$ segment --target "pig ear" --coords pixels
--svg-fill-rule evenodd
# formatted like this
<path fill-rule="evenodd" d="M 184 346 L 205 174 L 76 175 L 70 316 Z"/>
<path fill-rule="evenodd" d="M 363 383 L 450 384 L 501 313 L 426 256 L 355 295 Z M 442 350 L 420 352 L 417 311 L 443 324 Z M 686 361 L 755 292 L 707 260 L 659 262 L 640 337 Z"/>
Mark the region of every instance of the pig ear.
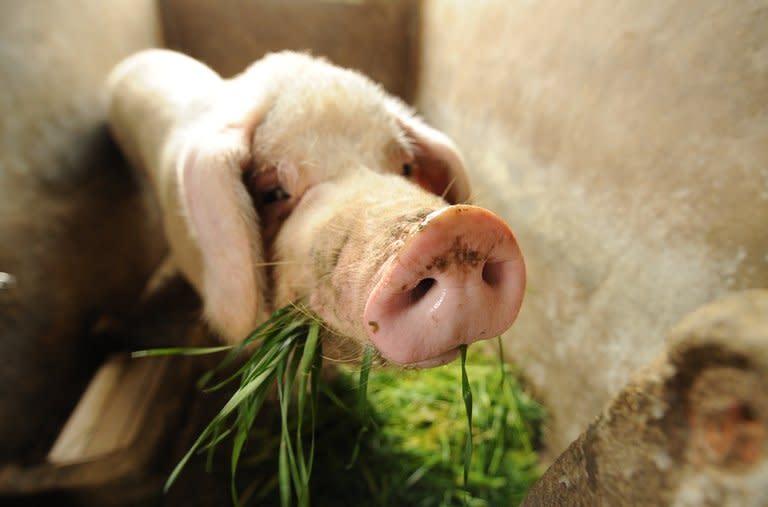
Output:
<path fill-rule="evenodd" d="M 399 122 L 414 146 L 415 163 L 418 172 L 414 176 L 420 185 L 433 193 L 443 196 L 449 203 L 454 204 L 467 202 L 470 196 L 470 186 L 461 154 L 455 145 L 446 135 L 427 125 L 417 118 L 407 114 L 398 116 Z"/>
<path fill-rule="evenodd" d="M 265 310 L 263 298 L 265 279 L 263 271 L 263 249 L 258 218 L 249 195 L 243 183 L 243 171 L 251 162 L 247 129 L 229 127 L 216 133 L 194 137 L 188 142 L 177 167 L 178 186 L 189 235 L 198 247 L 202 262 L 202 287 L 197 288 L 202 292 L 207 320 L 227 341 L 234 342 L 241 340 L 252 330 Z"/>

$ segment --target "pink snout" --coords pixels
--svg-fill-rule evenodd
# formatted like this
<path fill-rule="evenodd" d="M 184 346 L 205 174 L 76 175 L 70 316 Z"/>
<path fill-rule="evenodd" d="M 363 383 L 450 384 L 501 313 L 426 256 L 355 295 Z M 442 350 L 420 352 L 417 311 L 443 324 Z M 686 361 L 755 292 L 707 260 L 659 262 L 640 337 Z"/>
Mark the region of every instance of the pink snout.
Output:
<path fill-rule="evenodd" d="M 368 298 L 364 315 L 369 338 L 385 358 L 397 364 L 424 367 L 436 366 L 450 361 L 456 357 L 460 345 L 497 336 L 511 326 L 521 307 L 525 285 L 525 270 L 523 258 L 513 233 L 504 221 L 487 209 L 466 205 L 455 205 L 435 211 L 426 217 L 417 233 L 410 237 L 385 268 L 381 277 Z"/>

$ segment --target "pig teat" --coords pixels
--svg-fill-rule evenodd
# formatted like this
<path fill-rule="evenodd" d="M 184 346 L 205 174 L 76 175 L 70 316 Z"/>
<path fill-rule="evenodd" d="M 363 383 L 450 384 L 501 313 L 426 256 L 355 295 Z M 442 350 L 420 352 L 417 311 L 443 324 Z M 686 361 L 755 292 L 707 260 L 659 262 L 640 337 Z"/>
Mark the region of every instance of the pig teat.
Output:
<path fill-rule="evenodd" d="M 512 232 L 505 222 L 488 210 L 470 205 L 455 205 L 441 209 L 427 216 L 417 232 L 409 238 L 387 267 L 368 298 L 364 315 L 369 338 L 385 358 L 397 364 L 424 367 L 436 366 L 455 359 L 459 346 L 499 335 L 513 323 L 521 306 L 525 284 L 525 269 L 522 255 Z"/>

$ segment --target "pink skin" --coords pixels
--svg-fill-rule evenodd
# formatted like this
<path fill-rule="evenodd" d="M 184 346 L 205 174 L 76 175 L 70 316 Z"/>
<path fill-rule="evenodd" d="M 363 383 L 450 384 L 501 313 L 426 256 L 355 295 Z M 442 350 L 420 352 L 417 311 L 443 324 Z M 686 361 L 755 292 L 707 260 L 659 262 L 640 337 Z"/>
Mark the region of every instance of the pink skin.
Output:
<path fill-rule="evenodd" d="M 523 258 L 512 231 L 500 218 L 486 209 L 467 205 L 457 205 L 439 209 L 426 217 L 415 234 L 409 237 L 399 251 L 383 268 L 381 277 L 369 295 L 363 317 L 367 325 L 368 337 L 384 358 L 394 363 L 416 367 L 432 367 L 449 362 L 457 356 L 459 346 L 499 335 L 513 323 L 521 306 L 525 284 L 525 271 Z"/>

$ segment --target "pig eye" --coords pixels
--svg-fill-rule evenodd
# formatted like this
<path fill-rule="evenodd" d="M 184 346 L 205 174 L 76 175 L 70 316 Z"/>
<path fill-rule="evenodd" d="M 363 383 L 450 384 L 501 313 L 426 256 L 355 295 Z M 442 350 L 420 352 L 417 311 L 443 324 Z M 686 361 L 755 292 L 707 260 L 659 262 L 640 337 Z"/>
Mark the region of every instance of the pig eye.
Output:
<path fill-rule="evenodd" d="M 263 204 L 269 204 L 289 199 L 291 196 L 281 187 L 275 187 L 262 193 L 261 198 Z"/>
<path fill-rule="evenodd" d="M 402 167 L 402 175 L 405 177 L 410 177 L 413 173 L 413 168 L 412 164 L 408 163 L 404 163 Z"/>

